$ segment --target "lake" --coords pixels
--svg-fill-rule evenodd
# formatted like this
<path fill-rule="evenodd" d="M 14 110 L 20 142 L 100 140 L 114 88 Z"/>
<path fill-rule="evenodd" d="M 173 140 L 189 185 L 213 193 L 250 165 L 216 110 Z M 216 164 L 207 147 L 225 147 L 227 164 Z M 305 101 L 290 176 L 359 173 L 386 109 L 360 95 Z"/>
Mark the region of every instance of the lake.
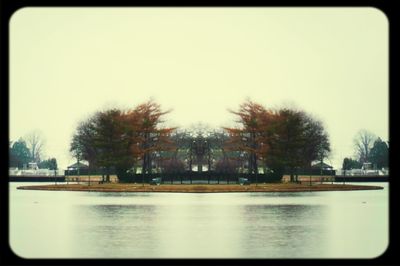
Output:
<path fill-rule="evenodd" d="M 17 255 L 26 258 L 373 258 L 379 256 L 386 250 L 389 240 L 389 220 L 388 183 L 355 183 L 360 184 L 384 186 L 383 190 L 314 192 L 238 193 L 133 193 L 45 191 L 16 190 L 17 185 L 34 185 L 39 183 L 9 183 L 10 195 L 10 246 Z"/>

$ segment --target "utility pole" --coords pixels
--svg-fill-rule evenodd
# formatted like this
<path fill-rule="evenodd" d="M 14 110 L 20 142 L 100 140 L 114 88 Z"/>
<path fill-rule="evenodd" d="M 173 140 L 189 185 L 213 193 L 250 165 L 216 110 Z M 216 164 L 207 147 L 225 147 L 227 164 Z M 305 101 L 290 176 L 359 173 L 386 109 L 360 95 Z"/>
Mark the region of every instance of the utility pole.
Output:
<path fill-rule="evenodd" d="M 80 162 L 80 159 L 78 154 L 77 161 L 77 168 L 78 182 L 79 184 L 80 176 L 80 164 L 79 166 Z"/>

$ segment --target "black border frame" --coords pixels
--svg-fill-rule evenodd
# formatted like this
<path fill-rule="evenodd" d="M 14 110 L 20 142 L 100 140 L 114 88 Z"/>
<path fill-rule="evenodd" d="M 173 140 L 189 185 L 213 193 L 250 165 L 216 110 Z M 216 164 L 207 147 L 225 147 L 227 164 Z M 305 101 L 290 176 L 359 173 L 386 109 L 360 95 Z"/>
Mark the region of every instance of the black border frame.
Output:
<path fill-rule="evenodd" d="M 394 36 L 398 35 L 398 22 L 399 10 L 393 2 L 373 0 L 367 1 L 325 1 L 321 3 L 306 1 L 299 3 L 292 0 L 270 1 L 263 4 L 245 3 L 235 5 L 224 3 L 205 4 L 183 5 L 176 4 L 168 5 L 157 2 L 152 3 L 154 6 L 142 1 L 134 2 L 119 0 L 107 1 L 108 4 L 87 0 L 79 1 L 75 0 L 69 1 L 64 0 L 49 2 L 41 0 L 1 0 L 0 5 L 0 24 L 1 32 L 0 43 L 1 53 L 0 76 L 1 85 L 0 94 L 0 109 L 2 129 L 1 146 L 8 166 L 9 116 L 9 20 L 14 12 L 23 7 L 193 7 L 297 7 L 373 7 L 382 11 L 386 16 L 389 22 L 389 119 L 391 123 L 393 108 L 396 104 L 392 93 L 397 87 L 396 61 L 397 57 L 396 47 L 400 47 Z M 399 237 L 397 228 L 399 221 L 395 213 L 398 184 L 397 170 L 393 166 L 393 146 L 397 147 L 397 139 L 390 139 L 390 156 L 391 174 L 389 178 L 390 189 L 389 194 L 389 245 L 385 253 L 375 259 L 23 259 L 14 254 L 9 245 L 9 226 L 8 213 L 9 209 L 8 168 L 4 163 L 0 169 L 1 173 L 0 178 L 1 237 L 0 248 L 0 265 L 79 265 L 83 264 L 114 265 L 156 264 L 173 265 L 211 264 L 226 265 L 246 264 L 271 265 L 295 265 L 299 264 L 312 265 L 400 265 L 400 258 L 396 251 L 400 251 L 397 246 Z M 389 137 L 398 135 L 394 133 L 394 129 L 389 122 Z"/>

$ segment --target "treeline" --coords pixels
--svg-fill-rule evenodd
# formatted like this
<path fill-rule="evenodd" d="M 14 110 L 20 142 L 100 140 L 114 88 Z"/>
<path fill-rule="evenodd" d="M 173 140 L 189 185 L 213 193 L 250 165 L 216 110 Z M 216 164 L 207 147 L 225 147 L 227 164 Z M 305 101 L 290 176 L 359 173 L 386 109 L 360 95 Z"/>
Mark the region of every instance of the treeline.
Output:
<path fill-rule="evenodd" d="M 107 177 L 112 172 L 116 172 L 120 178 L 130 172 L 152 173 L 156 172 L 175 173 L 194 170 L 199 172 L 206 171 L 214 171 L 224 173 L 259 173 L 260 169 L 264 172 L 272 172 L 281 176 L 285 171 L 289 171 L 293 181 L 298 168 L 310 168 L 313 161 L 322 161 L 330 154 L 330 145 L 328 135 L 325 131 L 321 122 L 303 111 L 286 108 L 273 110 L 251 101 L 247 101 L 240 105 L 238 110 L 230 112 L 237 116 L 238 127 L 234 128 L 225 128 L 211 130 L 204 128 L 199 128 L 192 130 L 162 127 L 163 116 L 171 112 L 162 110 L 160 105 L 150 100 L 132 109 L 126 110 L 113 109 L 97 112 L 87 119 L 79 124 L 73 137 L 70 147 L 71 152 L 78 162 L 82 160 L 87 161 L 90 169 L 103 169 Z"/>
<path fill-rule="evenodd" d="M 56 158 L 49 158 L 45 160 L 42 160 L 43 152 L 44 141 L 42 136 L 37 132 L 32 132 L 24 138 L 20 138 L 16 141 L 9 141 L 9 167 L 17 168 L 22 169 L 27 168 L 29 163 L 37 163 L 38 168 L 45 169 L 56 170 L 58 169 L 57 162 Z"/>
<path fill-rule="evenodd" d="M 389 142 L 384 141 L 379 137 L 367 130 L 363 129 L 358 132 L 354 138 L 354 148 L 355 158 L 348 157 L 344 158 L 342 166 L 342 170 L 361 169 L 364 163 L 370 163 L 374 169 L 380 169 L 389 167 Z"/>

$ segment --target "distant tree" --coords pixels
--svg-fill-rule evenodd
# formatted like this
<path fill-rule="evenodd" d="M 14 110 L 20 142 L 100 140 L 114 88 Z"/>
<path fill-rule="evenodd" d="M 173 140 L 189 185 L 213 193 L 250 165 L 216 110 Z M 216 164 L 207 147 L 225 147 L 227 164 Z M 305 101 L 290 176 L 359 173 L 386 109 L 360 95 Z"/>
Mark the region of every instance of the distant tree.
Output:
<path fill-rule="evenodd" d="M 240 162 L 237 160 L 229 158 L 223 158 L 219 160 L 218 160 L 215 167 L 216 171 L 220 173 L 236 173 L 238 168 L 239 166 L 240 168 Z"/>
<path fill-rule="evenodd" d="M 373 146 L 374 141 L 376 140 L 376 136 L 372 133 L 364 129 L 359 131 L 356 135 L 354 139 L 354 143 L 356 154 L 357 157 L 359 162 L 362 163 L 370 162 L 370 151 Z"/>
<path fill-rule="evenodd" d="M 191 162 L 197 166 L 197 170 L 198 172 L 202 172 L 204 170 L 203 166 L 207 165 L 207 169 L 211 169 L 211 149 L 210 144 L 208 141 L 208 137 L 207 135 L 202 133 L 203 134 L 198 134 L 194 136 L 193 136 L 191 144 L 190 149 Z"/>
<path fill-rule="evenodd" d="M 363 166 L 362 165 L 359 161 L 349 158 L 345 157 L 343 161 L 342 168 L 344 170 L 359 169 Z"/>
<path fill-rule="evenodd" d="M 31 153 L 25 142 L 21 137 L 19 140 L 14 142 L 9 148 L 9 167 L 14 167 L 23 168 L 24 164 L 25 166 L 30 162 L 31 154 Z"/>
<path fill-rule="evenodd" d="M 30 158 L 32 162 L 40 162 L 44 147 L 45 141 L 43 135 L 40 131 L 36 130 L 37 131 L 33 131 L 26 135 L 25 139 L 26 139 L 27 146 L 30 150 L 31 154 Z"/>
<path fill-rule="evenodd" d="M 228 138 L 228 134 L 222 131 L 212 130 L 206 126 L 198 123 L 196 126 L 192 126 L 189 130 L 176 131 L 172 133 L 170 138 L 173 143 L 174 150 L 169 152 L 163 152 L 160 157 L 168 159 L 174 158 L 183 162 L 186 170 L 191 170 L 196 163 L 198 171 L 202 170 L 202 165 L 207 165 L 208 172 L 215 170 L 215 162 L 216 162 L 227 155 L 227 151 L 225 150 L 224 143 Z M 201 147 L 198 147 L 199 142 L 203 144 Z M 204 150 L 198 149 L 203 148 Z"/>
<path fill-rule="evenodd" d="M 210 151 L 208 160 L 209 166 L 209 170 L 214 170 L 218 171 L 217 168 L 217 162 L 227 159 L 229 157 L 227 156 L 232 157 L 232 155 L 226 148 L 226 143 L 229 139 L 229 135 L 225 132 L 220 130 L 213 130 L 208 133 L 206 138 L 209 145 Z"/>
<path fill-rule="evenodd" d="M 181 163 L 183 164 L 184 170 L 189 169 L 190 161 L 190 146 L 192 139 L 191 133 L 187 130 L 176 130 L 171 133 L 170 138 L 172 142 L 172 146 L 171 150 L 161 152 L 161 159 L 170 160 L 174 160 L 170 163 L 176 163 L 176 161 L 180 161 L 179 163 L 181 168 Z M 162 165 L 169 165 L 169 163 L 165 163 Z M 170 170 L 165 170 L 168 171 Z"/>
<path fill-rule="evenodd" d="M 57 165 L 57 161 L 56 158 L 50 158 L 46 160 L 44 160 L 38 163 L 38 167 L 41 169 L 57 170 L 58 169 Z"/>
<path fill-rule="evenodd" d="M 375 141 L 373 146 L 370 151 L 370 162 L 379 169 L 390 166 L 389 165 L 389 148 L 387 143 L 383 141 L 378 137 Z"/>
<path fill-rule="evenodd" d="M 167 159 L 160 162 L 162 163 L 160 163 L 163 170 L 163 173 L 181 173 L 185 171 L 185 165 L 183 161 L 176 158 L 170 158 L 172 159 Z"/>
<path fill-rule="evenodd" d="M 171 140 L 173 141 L 175 148 L 174 154 L 175 158 L 178 154 L 181 160 L 185 162 L 185 169 L 191 171 L 196 164 L 197 168 L 197 171 L 203 171 L 203 166 L 206 165 L 209 171 L 211 169 L 212 159 L 211 148 L 210 144 L 209 139 L 210 132 L 207 126 L 200 123 L 195 125 L 192 125 L 190 129 L 173 133 L 171 136 Z"/>

